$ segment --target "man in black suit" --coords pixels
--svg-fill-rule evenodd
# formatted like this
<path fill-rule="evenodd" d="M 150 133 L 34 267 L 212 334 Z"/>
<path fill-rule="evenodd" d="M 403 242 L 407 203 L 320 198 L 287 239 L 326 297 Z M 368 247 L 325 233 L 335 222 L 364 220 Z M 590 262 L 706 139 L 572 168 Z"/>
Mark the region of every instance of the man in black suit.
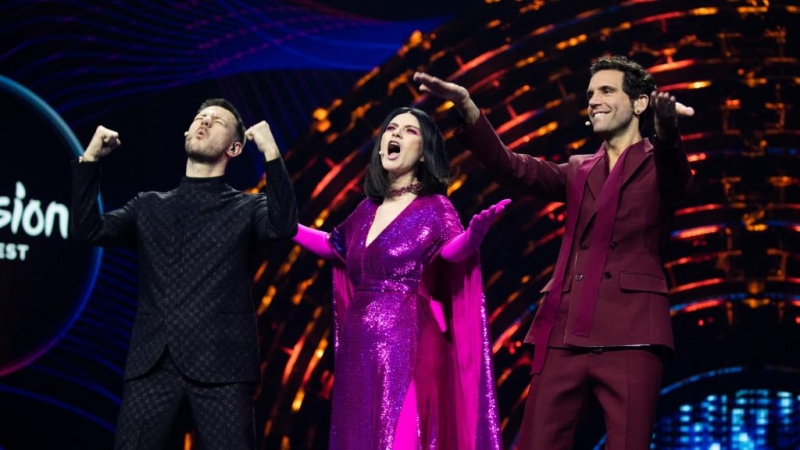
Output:
<path fill-rule="evenodd" d="M 99 125 L 81 160 L 73 162 L 73 201 L 72 224 L 74 238 L 98 245 L 122 245 L 137 249 L 139 260 L 139 301 L 126 366 L 123 398 L 115 441 L 116 449 L 163 449 L 181 404 L 188 402 L 200 446 L 209 449 L 255 449 L 253 393 L 260 374 L 256 319 L 250 289 L 252 254 L 267 242 L 294 237 L 297 225 L 297 210 L 293 188 L 268 124 L 263 121 L 246 130 L 236 109 L 223 98 L 204 101 L 185 136 L 186 174 L 177 188 L 169 192 L 142 192 L 119 209 L 100 215 L 97 200 L 100 181 L 100 160 L 121 144 L 118 133 Z M 267 184 L 258 195 L 245 194 L 230 187 L 222 180 L 228 161 L 241 154 L 246 139 L 253 140 L 266 159 Z"/>

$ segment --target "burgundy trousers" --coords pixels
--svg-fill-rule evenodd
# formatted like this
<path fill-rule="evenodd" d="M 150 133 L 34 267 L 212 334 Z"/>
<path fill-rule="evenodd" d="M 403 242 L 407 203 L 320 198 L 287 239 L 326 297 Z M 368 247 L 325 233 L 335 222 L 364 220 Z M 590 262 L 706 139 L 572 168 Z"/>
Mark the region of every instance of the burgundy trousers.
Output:
<path fill-rule="evenodd" d="M 541 373 L 533 376 L 522 422 L 519 450 L 572 450 L 580 417 L 596 399 L 602 408 L 607 432 L 606 450 L 648 450 L 650 446 L 656 407 L 663 371 L 663 361 L 657 350 L 651 347 L 629 348 L 583 349 L 549 348 L 545 365 Z"/>

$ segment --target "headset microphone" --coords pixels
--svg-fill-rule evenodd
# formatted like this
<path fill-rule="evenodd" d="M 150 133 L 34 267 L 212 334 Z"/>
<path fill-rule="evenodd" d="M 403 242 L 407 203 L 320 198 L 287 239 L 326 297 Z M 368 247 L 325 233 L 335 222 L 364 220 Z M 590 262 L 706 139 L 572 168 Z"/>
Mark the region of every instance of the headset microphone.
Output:
<path fill-rule="evenodd" d="M 587 120 L 585 123 L 585 126 L 591 126 L 591 122 Z"/>

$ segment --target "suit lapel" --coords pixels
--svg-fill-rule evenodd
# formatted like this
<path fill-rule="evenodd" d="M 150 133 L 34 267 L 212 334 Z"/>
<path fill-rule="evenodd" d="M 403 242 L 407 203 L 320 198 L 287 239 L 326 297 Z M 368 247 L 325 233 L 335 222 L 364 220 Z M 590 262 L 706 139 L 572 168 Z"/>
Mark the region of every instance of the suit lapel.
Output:
<path fill-rule="evenodd" d="M 588 182 L 590 192 L 595 202 L 599 197 L 605 178 L 601 167 L 598 163 L 603 160 L 605 153 L 604 147 L 602 145 L 599 150 L 592 156 L 582 161 L 577 173 L 575 187 L 580 190 L 579 196 L 583 201 L 587 200 L 582 198 L 585 186 Z"/>
<path fill-rule="evenodd" d="M 565 228 L 565 240 L 571 240 L 575 238 L 576 227 L 581 207 L 586 200 L 585 195 L 586 190 L 585 187 L 587 180 L 593 169 L 602 158 L 603 153 L 601 146 L 601 151 L 590 157 L 583 160 L 578 167 L 574 181 L 568 189 L 572 189 L 572 195 L 568 196 L 567 209 L 567 221 Z M 568 253 L 572 243 L 568 241 L 566 250 L 563 247 L 561 252 L 566 251 L 564 258 L 568 258 Z"/>
<path fill-rule="evenodd" d="M 630 152 L 626 158 L 623 168 L 622 180 L 621 187 L 623 188 L 647 158 L 651 156 L 652 154 L 653 147 L 649 140 L 645 138 L 628 148 L 625 152 Z"/>
<path fill-rule="evenodd" d="M 604 168 L 601 164 L 604 160 L 605 151 L 602 145 L 599 150 L 591 157 L 584 160 L 578 170 L 578 174 L 575 185 L 576 188 L 581 190 L 579 198 L 582 198 L 578 205 L 583 205 L 587 209 L 591 211 L 591 215 L 581 222 L 584 223 L 589 223 L 596 214 L 596 207 L 606 178 Z M 581 208 L 576 207 L 576 208 L 568 212 L 577 218 Z M 589 196 L 583 195 L 588 190 Z"/>
<path fill-rule="evenodd" d="M 588 175 L 586 184 L 593 199 L 593 203 L 596 204 L 601 194 L 606 178 L 606 174 L 605 161 L 604 157 L 601 155 L 597 157 L 597 162 L 592 168 Z"/>

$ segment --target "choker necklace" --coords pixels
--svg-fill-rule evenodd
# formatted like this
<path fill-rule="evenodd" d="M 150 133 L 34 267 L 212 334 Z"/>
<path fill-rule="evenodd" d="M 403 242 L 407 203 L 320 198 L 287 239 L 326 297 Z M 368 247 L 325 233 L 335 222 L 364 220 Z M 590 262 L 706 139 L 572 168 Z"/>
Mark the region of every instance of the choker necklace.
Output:
<path fill-rule="evenodd" d="M 396 189 L 392 189 L 387 192 L 387 197 L 396 197 L 408 192 L 417 192 L 422 186 L 421 182 L 416 182 L 409 185 Z"/>

